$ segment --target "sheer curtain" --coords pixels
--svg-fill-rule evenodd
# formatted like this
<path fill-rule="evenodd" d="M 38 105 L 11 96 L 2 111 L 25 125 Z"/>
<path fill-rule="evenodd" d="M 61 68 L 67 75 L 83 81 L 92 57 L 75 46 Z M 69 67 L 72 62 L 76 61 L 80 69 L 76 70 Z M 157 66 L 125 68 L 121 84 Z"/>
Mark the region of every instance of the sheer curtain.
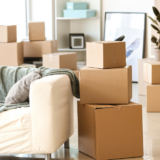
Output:
<path fill-rule="evenodd" d="M 26 9 L 25 0 L 0 0 L 0 25 L 17 25 L 17 35 L 18 41 L 22 41 L 22 39 L 25 39 L 27 34 L 26 25 Z"/>

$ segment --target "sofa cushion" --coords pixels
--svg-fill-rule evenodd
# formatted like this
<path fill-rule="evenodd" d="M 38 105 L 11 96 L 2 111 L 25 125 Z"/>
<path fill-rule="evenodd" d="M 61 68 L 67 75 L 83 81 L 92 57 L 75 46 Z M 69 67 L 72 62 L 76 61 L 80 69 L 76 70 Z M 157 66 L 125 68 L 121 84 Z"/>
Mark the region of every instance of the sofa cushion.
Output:
<path fill-rule="evenodd" d="M 25 76 L 12 86 L 8 93 L 7 97 L 5 99 L 5 105 L 16 104 L 22 103 L 26 101 L 28 98 L 29 100 L 29 91 L 31 83 L 36 80 L 41 78 L 40 71 L 39 69 Z"/>

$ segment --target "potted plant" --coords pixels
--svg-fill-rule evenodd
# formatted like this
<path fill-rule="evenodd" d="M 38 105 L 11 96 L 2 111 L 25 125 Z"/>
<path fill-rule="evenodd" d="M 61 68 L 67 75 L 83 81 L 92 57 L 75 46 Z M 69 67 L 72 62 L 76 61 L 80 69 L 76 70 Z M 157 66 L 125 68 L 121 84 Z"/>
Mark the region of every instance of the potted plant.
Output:
<path fill-rule="evenodd" d="M 153 17 L 148 16 L 150 19 L 154 24 L 151 24 L 151 26 L 155 31 L 156 29 L 156 31 L 159 36 L 158 39 L 156 36 L 152 35 L 151 39 L 152 43 L 153 43 L 158 47 L 156 47 L 152 50 L 154 50 L 155 59 L 156 61 L 160 61 L 160 24 L 159 26 L 160 20 L 160 14 L 159 10 L 155 7 L 151 7 L 153 8 L 153 11 L 156 17 L 156 19 L 151 18 Z"/>

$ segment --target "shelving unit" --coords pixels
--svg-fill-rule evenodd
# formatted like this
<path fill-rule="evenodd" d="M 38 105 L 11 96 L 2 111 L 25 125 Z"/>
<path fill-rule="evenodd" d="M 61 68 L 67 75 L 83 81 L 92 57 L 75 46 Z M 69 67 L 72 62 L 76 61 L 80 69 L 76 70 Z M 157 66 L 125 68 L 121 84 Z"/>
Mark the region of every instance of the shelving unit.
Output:
<path fill-rule="evenodd" d="M 61 52 L 77 52 L 77 61 L 86 61 L 86 49 L 70 49 L 69 46 L 69 34 L 72 33 L 84 33 L 86 42 L 94 41 L 98 41 L 102 40 L 101 35 L 101 6 L 102 0 L 55 0 L 55 39 L 59 40 L 58 41 L 58 51 Z M 96 17 L 86 18 L 64 18 L 63 15 L 63 10 L 66 9 L 66 2 L 87 2 L 88 4 L 88 8 L 90 9 L 94 9 L 98 12 L 96 12 Z"/>

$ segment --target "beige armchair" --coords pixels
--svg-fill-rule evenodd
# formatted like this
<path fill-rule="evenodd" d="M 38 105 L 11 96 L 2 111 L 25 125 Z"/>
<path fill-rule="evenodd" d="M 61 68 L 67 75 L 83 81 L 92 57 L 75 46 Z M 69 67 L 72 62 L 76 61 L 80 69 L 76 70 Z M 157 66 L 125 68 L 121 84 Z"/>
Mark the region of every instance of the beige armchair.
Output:
<path fill-rule="evenodd" d="M 69 77 L 66 75 L 56 75 L 52 76 L 49 76 L 36 81 L 31 84 L 30 97 L 30 108 L 20 108 L 7 111 L 0 113 L 0 154 L 45 154 L 45 160 L 51 160 L 51 153 L 54 153 L 64 142 L 66 147 L 70 146 L 68 141 L 67 141 L 74 132 L 73 123 L 73 97 L 71 87 L 71 83 Z"/>

